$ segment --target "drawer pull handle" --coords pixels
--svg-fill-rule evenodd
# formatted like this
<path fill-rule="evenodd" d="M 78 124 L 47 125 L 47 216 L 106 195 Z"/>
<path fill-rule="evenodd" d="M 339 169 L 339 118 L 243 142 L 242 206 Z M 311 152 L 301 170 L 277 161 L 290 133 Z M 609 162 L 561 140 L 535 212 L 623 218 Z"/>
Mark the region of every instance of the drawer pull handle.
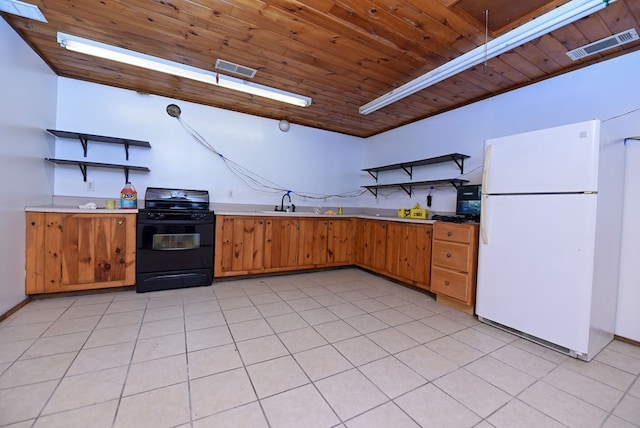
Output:
<path fill-rule="evenodd" d="M 446 255 L 447 258 L 450 258 L 451 256 L 450 252 L 449 254 L 448 252 Z"/>
<path fill-rule="evenodd" d="M 449 281 L 447 280 L 443 283 L 447 286 L 449 285 Z"/>
<path fill-rule="evenodd" d="M 452 232 L 450 230 L 447 234 L 447 236 L 452 236 Z"/>

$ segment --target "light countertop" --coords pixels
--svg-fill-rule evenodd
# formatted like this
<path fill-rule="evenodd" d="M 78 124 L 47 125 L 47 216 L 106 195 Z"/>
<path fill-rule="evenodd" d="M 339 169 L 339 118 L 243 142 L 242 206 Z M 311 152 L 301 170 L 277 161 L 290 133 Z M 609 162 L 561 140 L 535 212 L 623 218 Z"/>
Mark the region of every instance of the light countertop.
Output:
<path fill-rule="evenodd" d="M 324 218 L 359 218 L 379 220 L 394 221 L 411 223 L 430 224 L 436 223 L 434 220 L 415 219 L 409 218 L 403 218 L 388 216 L 384 216 L 360 214 L 326 214 L 310 212 L 286 212 L 264 211 L 239 211 L 231 210 L 227 211 L 223 210 L 219 210 L 215 212 L 216 215 L 237 216 L 275 217 L 301 217 Z"/>
<path fill-rule="evenodd" d="M 25 211 L 30 212 L 48 212 L 71 213 L 75 213 L 90 214 L 94 213 L 107 214 L 136 214 L 139 209 L 122 209 L 118 208 L 114 209 L 107 209 L 104 207 L 100 207 L 93 209 L 79 208 L 79 206 L 51 205 L 45 205 L 43 206 L 31 206 L 25 207 Z"/>
<path fill-rule="evenodd" d="M 359 218 L 402 222 L 424 224 L 433 224 L 435 220 L 429 220 L 406 218 L 402 218 L 390 216 L 346 213 L 341 215 L 335 214 L 327 214 L 311 212 L 284 212 L 266 211 L 230 210 L 216 210 L 215 215 L 238 216 L 273 217 L 299 217 L 322 218 Z M 31 206 L 25 207 L 25 211 L 30 212 L 51 212 L 81 214 L 91 214 L 95 213 L 104 214 L 134 214 L 138 213 L 138 209 L 108 209 L 101 207 L 94 209 L 79 208 L 78 206 L 68 205 L 44 205 L 42 206 Z"/>

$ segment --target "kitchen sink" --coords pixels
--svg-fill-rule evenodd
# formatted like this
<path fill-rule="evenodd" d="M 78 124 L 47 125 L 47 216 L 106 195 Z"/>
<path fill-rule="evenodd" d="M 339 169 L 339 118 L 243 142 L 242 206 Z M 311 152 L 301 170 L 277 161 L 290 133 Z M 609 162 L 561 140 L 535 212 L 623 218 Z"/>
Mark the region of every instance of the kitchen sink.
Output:
<path fill-rule="evenodd" d="M 265 210 L 263 211 L 257 211 L 260 213 L 273 215 L 284 216 L 313 216 L 324 215 L 322 214 L 317 214 L 313 212 L 291 212 L 281 211 L 269 210 Z"/>

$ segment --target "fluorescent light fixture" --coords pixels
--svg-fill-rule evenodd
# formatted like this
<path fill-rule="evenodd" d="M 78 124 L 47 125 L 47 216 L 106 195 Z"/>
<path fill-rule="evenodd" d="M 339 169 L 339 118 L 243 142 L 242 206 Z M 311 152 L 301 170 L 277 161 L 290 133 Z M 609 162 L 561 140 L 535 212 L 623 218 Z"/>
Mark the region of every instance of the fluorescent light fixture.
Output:
<path fill-rule="evenodd" d="M 43 22 L 48 22 L 43 14 L 37 6 L 17 0 L 0 0 L 0 11 L 8 13 Z"/>
<path fill-rule="evenodd" d="M 419 77 L 389 92 L 359 108 L 360 114 L 366 115 L 457 74 L 483 62 L 515 48 L 584 17 L 603 9 L 616 0 L 572 0 L 549 12 L 528 22 L 521 26 L 490 41 L 484 45 L 478 47 Z"/>
<path fill-rule="evenodd" d="M 131 65 L 217 86 L 303 107 L 311 105 L 312 99 L 308 97 L 224 75 L 133 51 L 71 35 L 58 32 L 57 37 L 58 43 L 63 47 L 69 50 Z"/>

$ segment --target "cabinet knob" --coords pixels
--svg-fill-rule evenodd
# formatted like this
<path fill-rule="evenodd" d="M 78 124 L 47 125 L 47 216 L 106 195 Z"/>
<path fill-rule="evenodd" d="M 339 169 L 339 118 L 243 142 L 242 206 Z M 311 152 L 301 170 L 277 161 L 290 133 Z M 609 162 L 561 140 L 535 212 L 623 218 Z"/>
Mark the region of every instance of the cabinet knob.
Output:
<path fill-rule="evenodd" d="M 449 285 L 449 281 L 447 280 L 443 283 L 447 286 Z"/>
<path fill-rule="evenodd" d="M 452 236 L 452 232 L 450 230 L 448 233 L 447 231 L 447 236 Z"/>
<path fill-rule="evenodd" d="M 448 252 L 446 255 L 447 258 L 450 258 L 451 256 L 450 252 L 449 254 Z"/>
<path fill-rule="evenodd" d="M 120 218 L 118 220 L 118 224 L 120 225 L 124 224 L 124 219 Z"/>

